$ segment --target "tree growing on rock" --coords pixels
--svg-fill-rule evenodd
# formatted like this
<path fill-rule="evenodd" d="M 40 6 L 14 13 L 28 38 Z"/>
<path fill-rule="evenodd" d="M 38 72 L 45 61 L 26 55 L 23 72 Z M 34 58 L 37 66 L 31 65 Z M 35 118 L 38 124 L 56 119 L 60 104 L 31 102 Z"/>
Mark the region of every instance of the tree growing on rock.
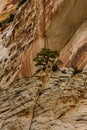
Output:
<path fill-rule="evenodd" d="M 37 54 L 35 58 L 33 60 L 37 63 L 34 65 L 39 66 L 41 66 L 43 71 L 44 71 L 48 68 L 54 70 L 52 71 L 56 71 L 58 69 L 58 65 L 62 63 L 60 59 L 59 61 L 59 53 L 56 51 L 46 48 L 42 48 L 40 52 L 38 53 Z"/>

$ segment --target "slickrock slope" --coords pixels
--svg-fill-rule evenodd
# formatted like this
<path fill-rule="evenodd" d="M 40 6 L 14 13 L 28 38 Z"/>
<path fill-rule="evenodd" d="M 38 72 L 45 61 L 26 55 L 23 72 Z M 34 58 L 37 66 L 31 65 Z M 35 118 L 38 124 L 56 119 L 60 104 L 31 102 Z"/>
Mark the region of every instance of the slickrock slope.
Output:
<path fill-rule="evenodd" d="M 60 71 L 53 73 L 49 79 L 45 79 L 43 83 L 42 80 L 38 79 L 38 77 L 41 78 L 41 75 L 37 75 L 33 77 L 21 79 L 16 81 L 8 87 L 6 88 L 1 87 L 0 90 L 0 130 L 86 130 L 87 128 L 87 72 L 86 70 L 83 72 L 77 75 L 73 76 L 72 73 L 73 70 L 71 69 L 64 68 L 63 71 L 66 72 L 65 74 Z"/>
<path fill-rule="evenodd" d="M 0 86 L 4 86 L 8 85 L 14 81 L 16 79 L 24 77 L 28 77 L 34 73 L 35 71 L 34 62 L 33 64 L 33 59 L 37 52 L 43 47 L 48 47 L 52 49 L 62 50 L 61 55 L 61 59 L 63 60 L 64 66 L 69 66 L 76 65 L 83 69 L 86 64 L 87 64 L 87 58 L 86 51 L 87 53 L 86 44 L 86 28 L 87 6 L 87 1 L 85 0 L 73 0 L 42 0 L 28 0 L 17 10 L 14 20 L 7 28 L 0 32 Z M 14 6 L 12 4 L 12 8 L 17 5 L 15 3 Z"/>

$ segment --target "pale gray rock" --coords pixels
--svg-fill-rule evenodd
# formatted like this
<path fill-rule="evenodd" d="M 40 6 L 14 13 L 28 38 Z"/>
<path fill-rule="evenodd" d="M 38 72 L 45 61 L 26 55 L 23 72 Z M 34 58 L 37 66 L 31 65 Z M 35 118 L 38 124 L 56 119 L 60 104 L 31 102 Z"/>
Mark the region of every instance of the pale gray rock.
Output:
<path fill-rule="evenodd" d="M 58 71 L 54 73 L 52 73 L 52 76 L 43 81 L 39 79 L 38 80 L 38 75 L 33 76 L 35 77 L 20 79 L 18 80 L 13 83 L 8 87 L 4 88 L 0 88 L 0 130 L 86 130 L 87 126 L 87 93 L 86 95 L 87 87 L 87 83 L 86 85 L 87 79 L 87 74 L 83 72 L 74 76 L 69 72 L 73 70 L 67 70 L 67 74 L 61 72 L 61 70 Z"/>

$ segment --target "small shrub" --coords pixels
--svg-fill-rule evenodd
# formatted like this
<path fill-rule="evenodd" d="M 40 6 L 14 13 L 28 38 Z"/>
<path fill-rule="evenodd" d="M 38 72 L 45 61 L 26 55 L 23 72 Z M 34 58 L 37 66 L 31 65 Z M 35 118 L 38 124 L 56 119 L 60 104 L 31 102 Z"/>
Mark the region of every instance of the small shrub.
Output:
<path fill-rule="evenodd" d="M 57 66 L 62 62 L 58 59 L 56 62 L 55 59 L 59 57 L 59 53 L 56 51 L 44 48 L 43 47 L 39 53 L 38 52 L 35 58 L 33 60 L 37 63 L 34 65 L 39 66 L 41 66 L 43 71 L 47 70 L 46 69 L 46 68 L 50 68 L 54 71 L 55 71 L 59 68 Z"/>
<path fill-rule="evenodd" d="M 58 68 L 57 64 L 53 64 L 55 65 L 52 65 L 52 69 L 53 71 L 57 71 L 58 69 Z"/>
<path fill-rule="evenodd" d="M 74 71 L 73 70 L 73 75 L 75 75 L 82 72 L 83 71 L 77 68 L 78 67 L 73 67 Z"/>

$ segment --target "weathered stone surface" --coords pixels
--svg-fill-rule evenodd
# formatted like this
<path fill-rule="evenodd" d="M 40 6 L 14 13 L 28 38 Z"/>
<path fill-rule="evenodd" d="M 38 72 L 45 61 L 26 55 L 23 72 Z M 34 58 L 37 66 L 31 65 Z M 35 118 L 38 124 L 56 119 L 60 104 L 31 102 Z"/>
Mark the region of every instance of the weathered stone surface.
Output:
<path fill-rule="evenodd" d="M 85 0 L 38 0 L 28 0 L 17 9 L 18 0 L 0 0 L 0 21 L 6 20 L 11 13 L 15 13 L 14 21 L 0 28 L 0 130 L 86 130 L 87 128 L 87 74 L 87 19 L 87 1 Z M 84 68 L 83 72 L 74 76 L 73 75 L 73 69 L 69 68 L 60 68 L 59 72 L 54 73 L 50 73 L 48 79 L 46 73 L 38 74 L 33 77 L 29 78 L 23 78 L 28 77 L 34 73 L 35 69 L 33 59 L 36 54 L 42 47 L 48 47 L 52 49 L 60 50 L 60 57 L 63 62 L 63 66 L 76 66 L 80 68 Z"/>
<path fill-rule="evenodd" d="M 44 82 L 40 81 L 41 80 L 37 78 L 38 74 L 34 77 L 21 79 L 16 81 L 10 85 L 11 86 L 5 88 L 1 87 L 0 90 L 0 129 L 3 130 L 64 130 L 85 130 L 87 127 L 87 93 L 86 95 L 87 87 L 87 73 L 85 72 L 81 72 L 83 73 L 73 76 L 72 73 L 73 69 L 69 69 L 63 68 L 62 70 L 66 70 L 66 73 L 62 73 L 61 70 L 57 72 L 52 74 L 50 78 L 45 80 Z"/>
<path fill-rule="evenodd" d="M 66 46 L 62 49 L 61 54 L 61 59 L 62 59 L 65 66 L 78 66 L 81 70 L 87 63 L 87 56 L 86 58 L 87 54 L 87 37 L 86 39 L 87 35 L 87 30 L 86 32 L 87 28 L 87 20 L 85 20 L 85 21 L 80 28 L 79 28 L 71 39 Z"/>
<path fill-rule="evenodd" d="M 63 66 L 72 66 L 74 65 L 80 67 L 78 68 L 83 68 L 87 63 L 87 59 L 86 54 L 87 50 L 86 39 L 86 26 L 87 22 L 86 21 L 87 11 L 86 6 L 87 8 L 87 1 L 80 0 L 74 1 L 76 0 L 54 0 L 56 1 L 50 0 L 33 0 L 31 1 L 29 0 L 26 2 L 17 10 L 16 9 L 18 3 L 15 3 L 18 1 L 6 1 L 10 3 L 8 4 L 4 3 L 2 10 L 2 12 L 0 15 L 2 18 L 1 14 L 2 15 L 6 17 L 12 12 L 9 7 L 10 5 L 12 10 L 14 6 L 15 17 L 13 22 L 9 24 L 3 29 L 1 29 L 0 38 L 0 71 L 4 73 L 0 74 L 2 75 L 0 79 L 0 86 L 4 86 L 8 85 L 14 81 L 16 79 L 32 75 L 35 71 L 35 69 L 33 59 L 39 50 L 43 47 L 48 47 L 52 49 L 62 50 L 61 53 L 61 58 L 63 62 Z M 5 5 L 7 8 L 4 14 L 3 13 L 3 9 Z M 8 14 L 5 16 L 6 12 Z"/>
<path fill-rule="evenodd" d="M 14 83 L 8 88 L 1 88 L 0 91 L 0 129 L 5 130 L 29 130 L 29 126 L 30 126 L 33 114 L 33 111 L 38 98 L 38 90 L 39 90 L 41 86 L 41 82 L 35 78 L 30 78 L 32 79 L 24 78 L 26 79 L 22 79 L 18 81 L 17 81 Z"/>
<path fill-rule="evenodd" d="M 9 15 L 11 13 L 15 13 L 17 5 L 18 0 L 0 0 L 0 21 L 2 21 L 6 19 Z"/>
<path fill-rule="evenodd" d="M 78 66 L 79 68 L 83 68 L 87 63 L 86 50 L 86 22 L 87 10 L 86 12 L 87 3 L 86 1 L 80 0 L 74 1 L 76 0 L 66 0 L 68 1 L 62 0 L 51 1 L 47 0 L 46 1 L 42 0 L 33 0 L 31 1 L 29 0 L 23 4 L 17 11 L 15 7 L 16 12 L 15 17 L 13 22 L 9 24 L 6 28 L 1 31 L 0 38 L 0 70 L 2 74 L 0 74 L 0 86 L 4 85 L 8 85 L 14 81 L 16 79 L 24 77 L 28 77 L 34 73 L 35 69 L 33 59 L 38 51 L 43 47 L 49 47 L 52 49 L 58 49 L 58 50 L 62 49 L 61 54 L 61 58 L 63 62 L 63 66 Z M 14 5 L 13 1 L 9 1 L 9 3 L 7 7 L 11 5 L 16 7 L 17 5 L 16 1 Z M 11 12 L 7 12 L 9 15 L 12 11 Z M 5 2 L 3 6 L 7 5 L 5 4 Z M 5 14 L 2 15 L 5 16 Z M 6 14 L 6 9 L 5 12 Z"/>

